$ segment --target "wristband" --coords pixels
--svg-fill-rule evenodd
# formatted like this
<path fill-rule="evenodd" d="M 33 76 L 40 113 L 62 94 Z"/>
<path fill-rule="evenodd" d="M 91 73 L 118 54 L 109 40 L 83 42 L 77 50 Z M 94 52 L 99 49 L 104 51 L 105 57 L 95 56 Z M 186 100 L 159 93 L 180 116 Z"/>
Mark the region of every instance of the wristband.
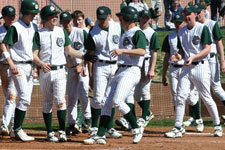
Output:
<path fill-rule="evenodd" d="M 10 56 L 9 52 L 4 52 L 3 51 L 2 56 L 4 60 L 10 57 Z"/>

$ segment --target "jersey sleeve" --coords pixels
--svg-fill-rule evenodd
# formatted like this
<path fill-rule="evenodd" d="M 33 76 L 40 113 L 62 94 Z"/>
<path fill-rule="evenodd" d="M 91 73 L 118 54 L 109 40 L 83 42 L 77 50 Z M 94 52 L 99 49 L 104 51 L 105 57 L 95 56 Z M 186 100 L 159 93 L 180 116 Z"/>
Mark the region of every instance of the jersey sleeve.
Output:
<path fill-rule="evenodd" d="M 146 37 L 144 33 L 140 30 L 138 30 L 138 32 L 137 30 L 132 38 L 132 41 L 135 46 L 135 48 L 139 48 L 146 49 Z"/>
<path fill-rule="evenodd" d="M 88 50 L 92 50 L 93 51 L 94 50 L 95 52 L 96 48 L 96 47 L 93 39 L 90 33 L 89 33 L 87 38 L 87 42 L 85 44 L 85 49 Z"/>
<path fill-rule="evenodd" d="M 18 40 L 18 35 L 15 27 L 14 26 L 10 26 L 8 30 L 7 29 L 7 33 L 4 39 L 3 38 L 3 43 L 5 43 L 11 46 L 13 46 Z"/>
<path fill-rule="evenodd" d="M 211 44 L 212 43 L 211 36 L 211 35 L 207 26 L 204 26 L 201 37 L 201 43 L 204 44 Z"/>
<path fill-rule="evenodd" d="M 153 50 L 159 50 L 160 48 L 160 46 L 157 32 L 154 32 L 151 38 L 150 45 L 150 49 Z"/>
<path fill-rule="evenodd" d="M 162 46 L 162 51 L 168 53 L 170 53 L 170 48 L 168 35 L 167 35 L 164 40 Z"/>
<path fill-rule="evenodd" d="M 212 32 L 214 40 L 217 40 L 215 41 L 222 39 L 223 37 L 221 31 L 217 22 L 216 22 L 213 28 L 213 31 Z"/>
<path fill-rule="evenodd" d="M 40 37 L 38 32 L 35 32 L 35 34 L 33 40 L 33 50 L 40 50 Z"/>
<path fill-rule="evenodd" d="M 85 45 L 87 41 L 87 39 L 88 33 L 84 30 L 83 29 L 84 42 L 83 44 Z"/>
<path fill-rule="evenodd" d="M 68 34 L 65 29 L 63 29 L 65 37 L 65 42 L 64 47 L 65 47 L 71 44 L 72 43 L 70 39 L 69 38 Z"/>

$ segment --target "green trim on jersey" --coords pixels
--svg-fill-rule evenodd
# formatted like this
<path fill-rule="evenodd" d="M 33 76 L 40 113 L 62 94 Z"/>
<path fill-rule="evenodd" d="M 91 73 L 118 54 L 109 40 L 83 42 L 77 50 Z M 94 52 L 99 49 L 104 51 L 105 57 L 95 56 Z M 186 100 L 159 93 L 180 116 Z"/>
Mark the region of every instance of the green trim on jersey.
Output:
<path fill-rule="evenodd" d="M 150 45 L 150 49 L 153 50 L 159 50 L 160 48 L 160 46 L 157 32 L 154 32 L 151 38 Z"/>
<path fill-rule="evenodd" d="M 144 33 L 140 30 L 137 30 L 132 38 L 132 41 L 135 46 L 135 48 L 139 48 L 146 49 L 146 37 Z"/>
<path fill-rule="evenodd" d="M 3 43 L 5 43 L 11 46 L 13 46 L 18 40 L 18 34 L 16 28 L 14 26 L 10 26 L 7 31 L 7 33 L 3 40 Z"/>
<path fill-rule="evenodd" d="M 221 31 L 217 22 L 216 22 L 213 28 L 212 35 L 215 41 L 220 40 L 223 38 Z"/>
<path fill-rule="evenodd" d="M 84 29 L 83 31 L 84 41 L 83 45 L 85 45 L 87 41 L 88 34 Z"/>
<path fill-rule="evenodd" d="M 33 50 L 40 50 L 40 37 L 38 32 L 35 32 L 35 34 L 33 40 Z"/>
<path fill-rule="evenodd" d="M 170 53 L 170 46 L 169 42 L 168 35 L 167 35 L 164 40 L 162 46 L 162 51 L 168 53 Z"/>
<path fill-rule="evenodd" d="M 95 43 L 90 33 L 89 32 L 86 43 L 85 44 L 85 48 L 86 50 L 95 51 L 96 49 Z"/>
<path fill-rule="evenodd" d="M 207 26 L 204 26 L 203 29 L 201 36 L 201 42 L 203 45 L 207 44 L 211 44 L 212 43 L 211 36 L 210 32 Z"/>
<path fill-rule="evenodd" d="M 65 42 L 64 47 L 65 47 L 71 44 L 72 43 L 70 39 L 69 38 L 68 34 L 65 29 L 63 29 L 65 37 Z"/>

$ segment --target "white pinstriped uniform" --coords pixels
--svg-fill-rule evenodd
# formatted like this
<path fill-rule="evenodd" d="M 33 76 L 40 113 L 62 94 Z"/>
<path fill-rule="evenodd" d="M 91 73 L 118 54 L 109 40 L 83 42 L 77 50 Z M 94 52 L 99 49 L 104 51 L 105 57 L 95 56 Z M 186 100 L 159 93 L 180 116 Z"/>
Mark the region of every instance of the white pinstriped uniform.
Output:
<path fill-rule="evenodd" d="M 109 22 L 109 27 L 108 32 L 103 30 L 97 25 L 96 24 L 90 32 L 89 32 L 91 35 L 94 41 L 96 48 L 95 54 L 98 58 L 98 60 L 117 61 L 117 57 L 115 58 L 114 58 L 109 54 L 110 50 L 117 49 L 119 46 L 119 40 L 121 33 L 121 28 L 120 24 L 115 22 L 111 19 Z M 113 78 L 117 69 L 117 64 L 109 64 L 104 62 L 100 62 L 98 61 L 93 64 L 93 80 L 94 84 L 93 89 L 94 97 L 92 101 L 91 106 L 96 109 L 102 109 L 100 108 L 104 105 L 104 101 L 105 92 L 110 80 Z M 102 40 L 102 39 L 106 39 L 107 40 Z"/>
<path fill-rule="evenodd" d="M 18 41 L 12 46 L 10 46 L 10 53 L 11 59 L 15 62 L 13 63 L 17 66 L 19 74 L 13 75 L 10 69 L 9 72 L 10 81 L 8 91 L 14 90 L 14 85 L 13 87 L 11 82 L 13 81 L 16 88 L 16 90 L 18 93 L 19 99 L 16 106 L 19 110 L 26 111 L 28 106 L 30 105 L 31 97 L 33 86 L 32 68 L 32 64 L 26 63 L 20 63 L 21 61 L 24 62 L 33 61 L 33 54 L 32 50 L 33 42 L 33 37 L 36 30 L 37 32 L 37 27 L 34 23 L 29 23 L 29 27 L 23 22 L 19 19 L 18 21 L 12 24 L 16 29 L 18 37 Z"/>
<path fill-rule="evenodd" d="M 212 36 L 211 52 L 212 55 L 212 53 L 216 54 L 212 57 L 211 58 L 209 53 L 208 57 L 209 55 L 209 62 L 211 74 L 211 88 L 213 92 L 221 101 L 225 101 L 225 92 L 222 87 L 221 85 L 220 76 L 220 65 L 218 61 L 218 54 L 216 44 L 216 42 Z M 215 25 L 216 21 L 215 21 L 208 19 L 204 22 L 204 25 L 206 25 L 211 33 L 211 35 L 213 35 L 213 29 Z"/>
<path fill-rule="evenodd" d="M 173 100 L 173 104 L 175 104 L 177 93 L 177 89 L 179 77 L 181 73 L 181 67 L 175 67 L 171 64 L 170 63 L 169 74 L 170 88 L 172 95 Z M 173 33 L 168 34 L 168 40 L 170 47 L 170 59 L 173 54 L 174 56 L 177 51 L 178 53 L 177 42 L 178 44 L 177 35 L 176 31 L 172 32 Z M 190 90 L 190 93 L 188 97 L 188 101 L 191 106 L 195 105 L 199 99 L 199 95 L 197 89 L 194 87 L 193 86 Z M 183 65 L 184 63 L 184 61 L 182 60 L 176 63 L 176 64 Z M 175 62 L 173 63 L 175 64 Z"/>
<path fill-rule="evenodd" d="M 78 65 L 82 60 L 78 58 L 73 58 L 69 56 L 67 56 L 67 65 L 68 69 L 67 82 L 68 103 L 68 108 L 67 106 L 68 112 L 68 123 L 73 125 L 76 121 L 77 117 L 77 105 L 78 99 L 79 99 L 81 103 L 82 111 L 84 118 L 88 119 L 91 118 L 91 114 L 90 103 L 88 96 L 89 88 L 89 75 L 87 67 L 86 70 L 86 75 L 84 78 L 79 72 L 79 74 L 74 71 L 76 65 Z M 84 54 L 86 51 L 83 44 L 84 42 L 84 37 L 83 30 L 79 28 L 75 27 L 72 27 L 72 30 L 69 36 L 69 37 L 72 42 L 72 47 L 80 52 L 80 53 Z"/>
<path fill-rule="evenodd" d="M 150 92 L 151 78 L 149 81 L 148 77 L 148 73 L 150 69 L 151 65 L 151 54 L 150 43 L 152 36 L 155 32 L 152 28 L 148 27 L 147 29 L 143 30 L 142 30 L 146 37 L 147 42 L 146 47 L 146 52 L 144 58 L 145 58 L 143 63 L 144 67 L 144 73 L 146 80 L 144 82 L 140 81 L 137 86 L 136 86 L 134 91 L 134 95 L 131 94 L 127 99 L 126 102 L 129 103 L 134 103 L 134 101 L 133 99 L 137 100 L 138 102 L 144 100 L 150 100 L 151 98 Z"/>
<path fill-rule="evenodd" d="M 187 67 L 183 67 L 179 78 L 177 96 L 177 100 L 175 104 L 176 106 L 176 114 L 175 127 L 180 127 L 182 126 L 185 107 L 185 102 L 190 92 L 190 87 L 193 85 L 198 89 L 199 95 L 205 104 L 209 113 L 213 120 L 213 124 L 216 125 L 220 124 L 220 123 L 217 106 L 212 97 L 210 93 L 210 74 L 209 63 L 206 55 L 205 57 L 197 61 L 204 61 L 204 63 L 200 63 L 196 65 L 191 65 Z M 201 41 L 201 37 L 204 26 L 204 25 L 197 22 L 196 22 L 195 26 L 191 29 L 187 29 L 187 25 L 178 31 L 178 36 L 181 43 L 181 45 L 185 53 L 185 60 L 186 60 L 191 56 L 193 56 L 199 53 L 203 48 L 202 44 L 200 43 Z"/>
<path fill-rule="evenodd" d="M 65 98 L 66 86 L 66 74 L 64 65 L 66 64 L 66 58 L 64 54 L 65 35 L 63 29 L 59 27 L 55 26 L 52 32 L 48 30 L 49 29 L 43 28 L 38 31 L 40 39 L 40 45 L 39 56 L 40 60 L 47 64 L 49 64 L 52 66 L 57 66 L 57 67 L 61 66 L 63 67 L 56 69 L 58 70 L 52 70 L 46 73 L 41 68 L 40 71 L 39 79 L 40 81 L 40 87 L 42 94 L 42 98 L 43 112 L 46 113 L 51 113 L 52 109 L 53 101 L 57 107 L 57 110 L 66 110 L 66 102 Z"/>
<path fill-rule="evenodd" d="M 9 88 L 12 91 L 8 91 L 9 80 L 8 75 L 9 66 L 6 61 L 0 61 L 0 72 L 2 84 L 2 89 L 5 97 L 5 101 L 4 110 L 2 118 L 2 124 L 6 127 L 8 127 L 11 122 L 11 125 L 13 125 L 14 121 L 14 114 L 15 108 L 16 106 L 15 101 L 17 94 L 15 87 L 13 83 L 9 86 L 14 86 Z M 0 41 L 4 41 L 3 40 L 7 32 L 5 26 L 1 26 L 0 29 Z M 0 55 L 0 60 L 2 56 L 3 55 Z M 10 97 L 9 96 L 9 95 L 14 95 Z M 8 99 L 11 98 L 10 100 Z"/>
<path fill-rule="evenodd" d="M 120 110 L 123 114 L 127 114 L 130 110 L 129 106 L 125 103 L 127 97 L 131 94 L 131 90 L 135 88 L 135 86 L 139 83 L 141 76 L 141 68 L 143 63 L 144 57 L 136 56 L 124 55 L 120 55 L 118 58 L 118 65 L 122 64 L 125 65 L 133 65 L 130 67 L 119 67 L 115 76 L 111 81 L 108 87 L 107 86 L 106 101 L 104 107 L 102 108 L 101 115 L 104 115 L 111 116 L 112 106 L 113 106 Z M 137 30 L 142 30 L 138 27 L 134 27 L 122 34 L 120 41 L 120 45 L 119 47 L 123 49 L 134 49 L 135 47 L 133 43 L 132 42 L 132 38 Z"/>

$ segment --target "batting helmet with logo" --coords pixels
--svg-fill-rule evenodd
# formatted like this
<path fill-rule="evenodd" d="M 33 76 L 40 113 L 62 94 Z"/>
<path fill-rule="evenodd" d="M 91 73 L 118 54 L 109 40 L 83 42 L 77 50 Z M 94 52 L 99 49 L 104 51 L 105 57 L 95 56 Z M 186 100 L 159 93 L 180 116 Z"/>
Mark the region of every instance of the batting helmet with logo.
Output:
<path fill-rule="evenodd" d="M 125 6 L 127 7 L 123 7 L 119 13 L 116 13 L 117 16 L 123 16 L 123 20 L 127 22 L 133 21 L 134 22 L 138 21 L 138 12 L 135 8 L 130 6 Z"/>

